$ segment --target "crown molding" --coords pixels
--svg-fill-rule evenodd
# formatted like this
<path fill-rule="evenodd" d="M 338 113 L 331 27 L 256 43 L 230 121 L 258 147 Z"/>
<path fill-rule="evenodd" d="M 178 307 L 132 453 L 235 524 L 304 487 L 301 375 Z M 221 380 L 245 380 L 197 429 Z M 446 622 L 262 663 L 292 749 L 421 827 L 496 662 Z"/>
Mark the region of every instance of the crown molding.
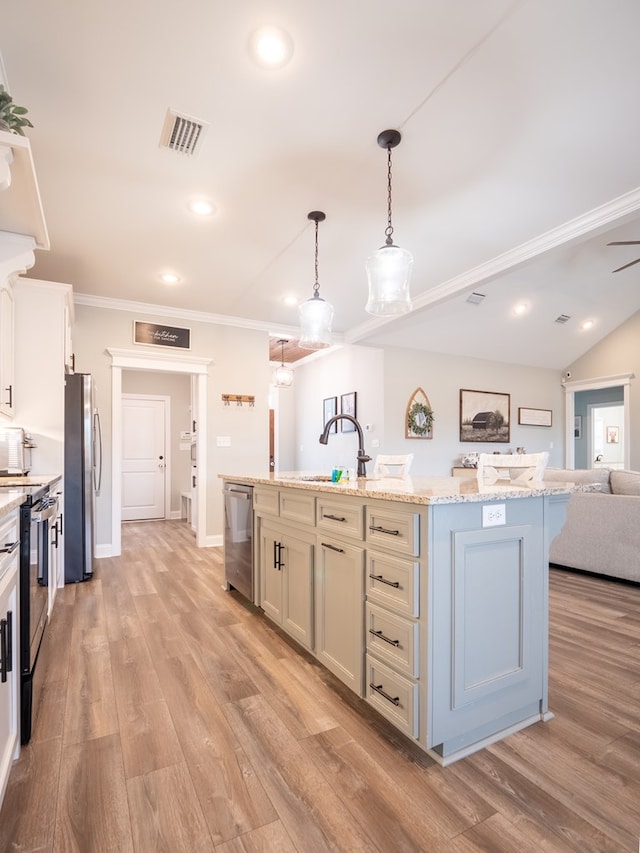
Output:
<path fill-rule="evenodd" d="M 620 224 L 640 211 L 640 191 L 639 187 L 532 239 L 439 285 L 432 288 L 413 299 L 413 312 L 441 302 L 518 267 L 551 250 L 589 235 L 594 236 L 609 229 L 614 224 Z M 347 342 L 354 343 L 374 333 L 384 326 L 395 321 L 400 317 L 371 318 L 344 334 Z"/>

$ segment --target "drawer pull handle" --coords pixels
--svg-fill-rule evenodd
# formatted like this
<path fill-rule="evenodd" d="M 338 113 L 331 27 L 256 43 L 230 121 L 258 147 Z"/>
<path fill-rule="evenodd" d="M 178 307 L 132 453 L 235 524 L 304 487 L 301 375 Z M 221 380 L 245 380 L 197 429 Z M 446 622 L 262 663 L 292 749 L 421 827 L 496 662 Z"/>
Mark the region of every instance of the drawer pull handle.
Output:
<path fill-rule="evenodd" d="M 396 536 L 400 535 L 400 530 L 395 530 L 387 529 L 381 526 L 373 526 L 373 525 L 368 528 L 372 531 L 380 532 L 386 534 Z"/>
<path fill-rule="evenodd" d="M 374 580 L 385 584 L 397 589 L 400 587 L 400 583 L 396 581 L 397 582 L 392 582 L 386 579 L 381 575 L 378 576 L 370 573 L 369 577 Z"/>
<path fill-rule="evenodd" d="M 387 637 L 383 634 L 381 630 L 377 631 L 373 629 L 369 629 L 369 633 L 373 635 L 387 643 L 396 647 L 400 647 L 400 640 L 393 640 Z"/>
<path fill-rule="evenodd" d="M 331 514 L 323 514 L 323 518 L 334 520 L 340 522 L 345 522 L 347 521 L 346 517 L 341 517 Z"/>
<path fill-rule="evenodd" d="M 321 542 L 322 547 L 324 547 L 340 553 L 344 553 L 344 549 L 330 544 L 329 543 Z"/>
<path fill-rule="evenodd" d="M 382 685 L 377 685 L 377 686 L 370 682 L 370 688 L 374 691 L 378 693 L 391 703 L 396 706 L 400 706 L 400 701 L 399 697 L 392 697 L 382 689 Z"/>
<path fill-rule="evenodd" d="M 20 540 L 16 540 L 15 542 L 11 543 L 7 543 L 0 549 L 0 553 L 10 554 L 14 552 L 20 543 Z"/>

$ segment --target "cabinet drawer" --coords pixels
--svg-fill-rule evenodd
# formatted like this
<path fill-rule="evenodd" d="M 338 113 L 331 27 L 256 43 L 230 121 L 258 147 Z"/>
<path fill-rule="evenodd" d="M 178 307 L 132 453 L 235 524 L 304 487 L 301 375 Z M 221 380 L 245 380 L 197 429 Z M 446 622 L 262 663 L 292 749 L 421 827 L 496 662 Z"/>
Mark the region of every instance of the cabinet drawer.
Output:
<path fill-rule="evenodd" d="M 277 516 L 279 513 L 279 492 L 275 489 L 266 489 L 254 488 L 253 493 L 253 508 L 256 513 L 264 513 Z"/>
<path fill-rule="evenodd" d="M 316 523 L 318 528 L 329 531 L 335 534 L 342 534 L 362 540 L 364 537 L 363 533 L 364 523 L 364 511 L 362 506 L 349 502 L 340 502 L 333 499 L 322 496 L 317 498 L 317 518 Z"/>
<path fill-rule="evenodd" d="M 419 653 L 419 627 L 418 623 L 388 612 L 371 604 L 367 603 L 366 608 L 366 634 L 367 652 L 375 655 L 396 668 L 404 674 L 414 678 L 418 677 Z"/>
<path fill-rule="evenodd" d="M 19 552 L 19 533 L 17 512 L 12 512 L 0 519 L 0 575 Z M 11 551 L 3 552 L 4 548 L 11 549 Z"/>
<path fill-rule="evenodd" d="M 418 727 L 418 687 L 416 683 L 394 672 L 368 655 L 366 659 L 366 698 L 369 703 L 399 729 L 411 737 L 417 738 L 419 734 Z"/>
<path fill-rule="evenodd" d="M 280 500 L 279 505 L 281 518 L 283 518 L 308 524 L 315 525 L 315 505 L 316 499 L 314 493 L 284 489 L 280 491 Z"/>
<path fill-rule="evenodd" d="M 366 592 L 368 601 L 390 608 L 406 616 L 419 617 L 419 572 L 420 566 L 418 562 L 374 551 L 370 549 L 367 553 L 367 565 Z"/>
<path fill-rule="evenodd" d="M 366 505 L 366 538 L 368 543 L 389 549 L 404 555 L 419 556 L 419 528 L 420 520 L 419 513 L 415 511 L 379 508 L 374 505 Z"/>

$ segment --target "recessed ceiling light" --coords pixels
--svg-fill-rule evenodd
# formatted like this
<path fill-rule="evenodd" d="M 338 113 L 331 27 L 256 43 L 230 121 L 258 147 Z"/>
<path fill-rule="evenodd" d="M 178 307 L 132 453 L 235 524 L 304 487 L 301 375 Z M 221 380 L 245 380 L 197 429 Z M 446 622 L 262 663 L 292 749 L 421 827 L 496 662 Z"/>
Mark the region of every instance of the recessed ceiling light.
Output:
<path fill-rule="evenodd" d="M 581 329 L 585 331 L 589 330 L 594 327 L 595 321 L 591 319 L 590 319 L 584 321 L 581 325 Z"/>
<path fill-rule="evenodd" d="M 299 300 L 298 299 L 295 295 L 288 295 L 283 298 L 283 303 L 288 306 L 295 306 L 297 305 Z"/>
<path fill-rule="evenodd" d="M 174 273 L 167 272 L 160 275 L 160 279 L 163 283 L 168 284 L 176 284 L 180 282 L 180 277 Z"/>
<path fill-rule="evenodd" d="M 284 30 L 275 26 L 265 26 L 256 30 L 252 35 L 249 42 L 251 53 L 255 61 L 262 67 L 270 69 L 279 69 L 288 63 L 293 54 L 293 41 L 290 35 Z"/>
<path fill-rule="evenodd" d="M 216 209 L 215 205 L 211 202 L 205 199 L 192 199 L 188 204 L 188 208 L 193 213 L 200 216 L 208 216 L 214 213 Z"/>
<path fill-rule="evenodd" d="M 516 316 L 521 316 L 527 313 L 529 309 L 529 305 L 525 302 L 522 302 L 515 305 L 513 309 L 513 314 Z"/>

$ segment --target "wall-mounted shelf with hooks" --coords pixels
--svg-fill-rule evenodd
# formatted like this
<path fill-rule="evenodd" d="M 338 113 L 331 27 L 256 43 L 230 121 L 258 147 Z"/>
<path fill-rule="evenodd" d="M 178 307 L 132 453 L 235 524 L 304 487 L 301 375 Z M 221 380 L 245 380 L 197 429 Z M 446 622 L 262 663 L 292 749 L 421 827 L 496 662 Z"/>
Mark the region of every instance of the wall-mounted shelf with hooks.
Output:
<path fill-rule="evenodd" d="M 242 407 L 243 403 L 248 403 L 251 408 L 255 405 L 255 396 L 251 395 L 225 394 L 222 394 L 222 400 L 225 406 L 229 406 L 233 402 L 235 402 L 237 406 Z"/>

